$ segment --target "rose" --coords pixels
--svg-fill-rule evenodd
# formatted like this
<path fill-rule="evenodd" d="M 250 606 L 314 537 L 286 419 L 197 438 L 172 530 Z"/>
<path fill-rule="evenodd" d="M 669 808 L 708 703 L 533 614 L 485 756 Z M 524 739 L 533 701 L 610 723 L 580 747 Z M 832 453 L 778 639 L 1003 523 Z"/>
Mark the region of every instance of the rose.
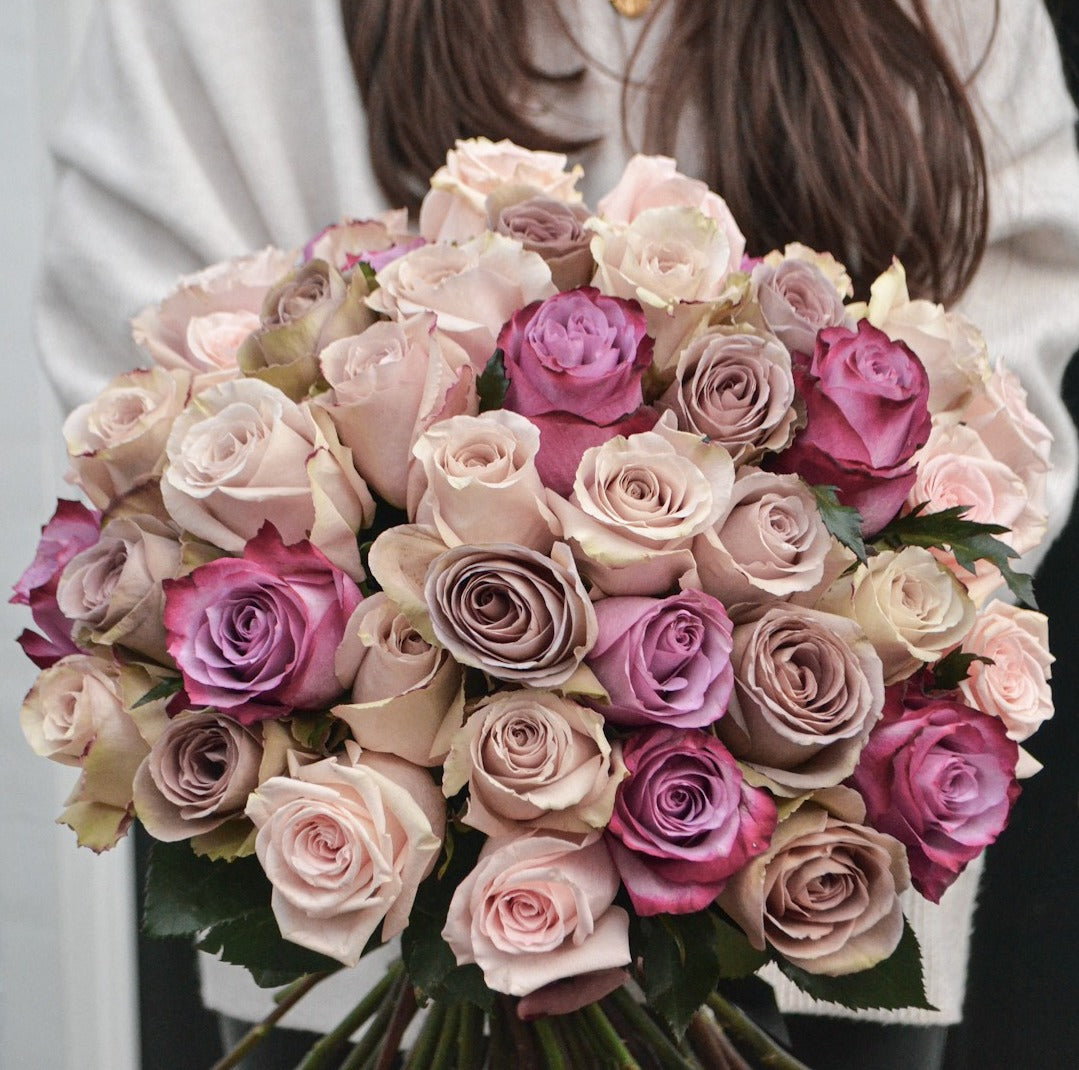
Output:
<path fill-rule="evenodd" d="M 960 690 L 969 705 L 998 718 L 1005 724 L 1009 738 L 1018 741 L 1027 739 L 1054 711 L 1052 694 L 1048 683 L 1053 657 L 1049 650 L 1048 621 L 1044 614 L 995 600 L 977 615 L 973 626 L 963 642 L 963 652 L 978 656 L 970 665 L 967 677 L 960 681 Z"/>
<path fill-rule="evenodd" d="M 775 792 L 791 796 L 839 783 L 852 772 L 871 729 L 879 717 L 884 698 L 881 661 L 858 625 L 844 618 L 787 604 L 777 604 L 766 610 L 758 619 L 734 628 L 732 661 L 735 677 L 735 693 L 728 715 L 717 723 L 717 733 L 734 755 L 768 778 Z"/>
<path fill-rule="evenodd" d="M 361 752 L 353 742 L 346 742 L 346 754 L 303 765 L 293 752 L 289 757 L 289 775 L 269 778 L 250 797 L 246 812 L 257 828 L 255 852 L 273 887 L 271 906 L 284 938 L 354 967 L 380 923 L 384 943 L 407 926 L 418 886 L 433 867 L 439 855 L 445 824 L 445 803 L 427 772 L 391 756 Z"/>
<path fill-rule="evenodd" d="M 264 748 L 258 731 L 241 725 L 230 717 L 212 709 L 180 712 L 153 741 L 150 750 L 134 776 L 133 798 L 136 815 L 153 838 L 167 843 L 186 839 L 214 830 L 243 813 L 250 793 L 257 787 Z"/>
<path fill-rule="evenodd" d="M 752 291 L 759 305 L 761 315 L 767 327 L 791 353 L 812 354 L 819 329 L 842 325 L 848 316 L 840 294 L 818 264 L 799 258 L 784 258 L 776 265 L 763 260 L 754 267 L 751 276 Z"/>
<path fill-rule="evenodd" d="M 479 668 L 498 679 L 540 687 L 553 687 L 568 683 L 596 641 L 597 629 L 595 612 L 567 545 L 555 542 L 549 557 L 529 549 L 509 544 L 493 544 L 480 547 L 461 545 L 438 555 L 427 568 L 423 592 L 433 634 L 458 662 Z"/>
<path fill-rule="evenodd" d="M 495 143 L 483 137 L 457 141 L 454 148 L 447 153 L 446 162 L 431 178 L 431 187 L 421 203 L 419 226 L 421 234 L 429 241 L 459 242 L 482 232 L 486 226 L 485 200 L 488 195 L 505 185 L 527 186 L 550 197 L 572 203 L 580 201 L 582 195 L 574 188 L 583 171 L 578 165 L 567 171 L 567 158 L 563 154 L 525 149 L 505 139 Z"/>
<path fill-rule="evenodd" d="M 731 877 L 717 902 L 745 932 L 751 944 L 762 951 L 769 945 L 793 965 L 815 975 L 838 976 L 868 969 L 892 955 L 903 933 L 903 915 L 898 896 L 910 883 L 903 847 L 896 840 L 862 824 L 866 811 L 854 793 L 837 788 L 816 795 L 778 823 L 768 850 L 751 861 Z"/>
<path fill-rule="evenodd" d="M 608 824 L 621 771 L 612 760 L 611 747 L 603 733 L 603 717 L 555 692 L 526 689 L 495 694 L 480 700 L 454 738 L 444 767 L 443 792 L 449 798 L 468 785 L 468 805 L 463 821 L 491 836 L 505 836 L 529 827 L 583 833 Z"/>
<path fill-rule="evenodd" d="M 703 728 L 719 719 L 726 711 L 733 684 L 731 664 L 731 623 L 720 601 L 698 590 L 686 590 L 664 598 L 612 597 L 599 600 L 595 607 L 600 636 L 588 657 L 588 663 L 610 698 L 599 709 L 607 721 L 622 725 L 640 725 L 652 722 L 680 728 Z"/>
<path fill-rule="evenodd" d="M 535 832 L 520 836 L 488 839 L 476 864 L 454 892 L 442 934 L 460 965 L 479 964 L 488 988 L 511 995 L 525 995 L 558 980 L 629 964 L 628 917 L 624 909 L 612 905 L 618 889 L 618 877 L 603 839 L 596 832 L 583 838 Z"/>
<path fill-rule="evenodd" d="M 56 591 L 63 568 L 76 554 L 94 544 L 99 536 L 100 517 L 79 502 L 60 499 L 52 517 L 41 529 L 42 533 L 33 560 L 14 585 L 11 603 L 30 607 L 35 623 L 46 634 L 42 635 L 25 629 L 17 639 L 24 652 L 39 669 L 46 668 L 67 654 L 78 653 L 78 648 L 72 640 L 72 622 L 63 615 L 56 603 Z"/>
<path fill-rule="evenodd" d="M 545 491 L 535 465 L 540 446 L 540 432 L 524 417 L 508 410 L 493 410 L 477 416 L 461 415 L 433 424 L 416 441 L 412 451 L 416 459 L 409 488 L 409 513 L 416 523 L 433 527 L 446 546 L 492 542 L 513 543 L 547 553 L 553 542 L 551 515 L 545 504 Z"/>
<path fill-rule="evenodd" d="M 590 235 L 583 225 L 590 215 L 586 206 L 536 194 L 534 188 L 509 186 L 492 192 L 486 200 L 487 223 L 490 229 L 519 241 L 525 249 L 539 254 L 550 268 L 554 285 L 561 291 L 573 290 L 587 284 L 594 267 L 589 245 Z"/>
<path fill-rule="evenodd" d="M 188 372 L 154 369 L 138 370 L 117 377 L 94 399 L 74 409 L 64 421 L 63 432 L 72 469 L 72 477 L 95 506 L 103 510 L 123 495 L 158 477 L 165 463 L 165 445 L 174 421 L 186 404 L 190 394 L 191 376 Z"/>
<path fill-rule="evenodd" d="M 692 545 L 701 587 L 724 603 L 732 612 L 739 603 L 758 603 L 812 590 L 822 581 L 832 542 L 812 492 L 798 476 L 774 474 L 747 466 L 741 469 L 735 480 L 728 513 L 717 525 L 697 536 Z"/>
<path fill-rule="evenodd" d="M 434 314 L 421 314 L 399 322 L 376 322 L 361 334 L 338 340 L 325 347 L 319 355 L 320 367 L 330 389 L 314 401 L 329 413 L 342 443 L 351 450 L 358 471 L 373 490 L 397 508 L 405 508 L 411 448 L 418 435 L 437 420 L 476 410 L 473 370 L 464 349 L 434 329 Z"/>
<path fill-rule="evenodd" d="M 502 235 L 487 232 L 459 245 L 427 245 L 395 259 L 377 274 L 378 287 L 367 299 L 370 308 L 395 320 L 428 311 L 436 314 L 439 329 L 460 344 L 467 352 L 478 372 L 483 370 L 496 347 L 496 339 L 503 325 L 517 309 L 555 293 L 549 269 L 538 254 L 524 250 L 520 243 Z"/>
<path fill-rule="evenodd" d="M 350 271 L 360 263 L 367 263 L 376 271 L 398 255 L 422 243 L 423 239 L 408 234 L 408 217 L 406 209 L 392 209 L 374 218 L 362 219 L 348 219 L 325 228 L 307 242 L 303 249 L 303 261 L 325 260 L 342 273 Z"/>
<path fill-rule="evenodd" d="M 344 687 L 329 668 L 349 617 L 362 597 L 354 582 L 307 541 L 287 546 L 269 524 L 244 549 L 243 558 L 220 558 L 200 566 L 181 579 L 165 581 L 165 620 L 168 650 L 183 675 L 185 692 L 193 706 L 212 706 L 245 723 L 286 715 L 294 709 L 309 710 L 326 706 L 339 696 Z"/>
<path fill-rule="evenodd" d="M 348 725 L 356 741 L 365 749 L 394 754 L 418 765 L 431 766 L 441 764 L 448 750 L 450 737 L 464 718 L 463 672 L 447 651 L 434 646 L 421 636 L 384 592 L 378 592 L 355 607 L 335 656 L 337 678 L 351 688 L 350 701 L 333 707 L 332 713 Z"/>
<path fill-rule="evenodd" d="M 863 319 L 855 332 L 839 326 L 820 330 L 812 359 L 795 367 L 795 380 L 806 407 L 807 423 L 788 449 L 778 455 L 773 466 L 780 472 L 796 472 L 812 484 L 837 486 L 841 503 L 859 509 L 864 536 L 874 535 L 896 515 L 916 476 L 910 458 L 927 440 L 931 426 L 927 405 L 929 381 L 924 368 L 906 344 L 896 343 Z"/>
<path fill-rule="evenodd" d="M 732 875 L 767 847 L 776 822 L 776 806 L 768 794 L 745 783 L 737 763 L 717 739 L 706 732 L 653 726 L 633 734 L 623 743 L 622 754 L 629 776 L 620 784 L 608 831 L 608 841 L 615 862 L 638 915 L 693 912 L 708 907 Z"/>
<path fill-rule="evenodd" d="M 181 279 L 174 289 L 160 304 L 148 306 L 132 320 L 134 341 L 149 352 L 156 363 L 166 368 L 188 370 L 194 373 L 199 387 L 237 375 L 236 352 L 246 335 L 258 325 L 258 315 L 267 292 L 293 265 L 296 253 L 267 247 L 257 253 L 221 262 Z"/>
<path fill-rule="evenodd" d="M 750 460 L 762 450 L 782 450 L 793 436 L 796 413 L 793 406 L 795 393 L 789 354 L 775 337 L 751 332 L 743 327 L 713 326 L 693 338 L 678 357 L 674 381 L 659 400 L 657 407 L 674 411 L 680 430 L 702 435 L 724 446 L 738 463 Z"/>
<path fill-rule="evenodd" d="M 882 720 L 872 734 L 851 783 L 861 793 L 874 826 L 905 844 L 914 887 L 925 897 L 937 903 L 964 867 L 1002 832 L 1020 788 L 1014 777 L 1018 753 L 1017 744 L 1007 736 L 1004 723 L 945 694 L 931 697 L 898 687 L 889 689 Z"/>
<path fill-rule="evenodd" d="M 851 576 L 837 581 L 821 601 L 822 608 L 855 619 L 864 630 L 882 660 L 885 684 L 892 684 L 911 675 L 926 663 L 932 663 L 963 641 L 974 621 L 974 607 L 960 583 L 929 551 L 921 547 L 909 546 L 897 552 L 883 551 L 859 566 Z"/>
<path fill-rule="evenodd" d="M 277 528 L 287 544 L 307 538 L 353 575 L 362 576 L 355 534 L 374 520 L 374 502 L 348 451 L 341 445 L 328 415 L 316 408 L 295 404 L 273 386 L 252 378 L 223 383 L 206 391 L 174 423 L 166 445 L 168 463 L 160 485 L 165 506 L 179 527 L 229 552 L 240 552 L 267 520 Z"/>

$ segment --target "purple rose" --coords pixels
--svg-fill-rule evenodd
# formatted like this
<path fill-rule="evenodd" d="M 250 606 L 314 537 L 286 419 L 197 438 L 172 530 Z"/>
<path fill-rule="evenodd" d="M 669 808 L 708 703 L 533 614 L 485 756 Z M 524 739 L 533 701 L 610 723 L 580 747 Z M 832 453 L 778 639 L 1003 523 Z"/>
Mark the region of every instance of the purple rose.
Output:
<path fill-rule="evenodd" d="M 967 706 L 952 695 L 928 696 L 918 693 L 903 694 L 903 687 L 888 688 L 883 717 L 870 736 L 851 781 L 865 801 L 869 818 L 874 826 L 906 845 L 913 886 L 925 897 L 937 903 L 962 869 L 1003 831 L 1020 788 L 1014 776 L 1018 753 L 1017 744 L 1008 738 L 1003 721 Z"/>
<path fill-rule="evenodd" d="M 746 785 L 736 761 L 716 738 L 705 731 L 655 727 L 637 732 L 623 743 L 623 759 L 629 776 L 620 784 L 607 834 L 612 855 L 638 915 L 693 912 L 709 906 L 734 872 L 768 848 L 778 818 L 774 802 L 766 792 Z"/>
<path fill-rule="evenodd" d="M 362 597 L 354 582 L 306 540 L 285 547 L 275 528 L 267 524 L 245 548 L 243 558 L 221 558 L 200 566 L 183 578 L 164 582 L 167 645 L 181 672 L 190 706 L 212 706 L 246 724 L 286 715 L 294 709 L 317 709 L 330 704 L 344 691 L 334 672 L 334 657 L 351 613 Z"/>
<path fill-rule="evenodd" d="M 35 622 L 45 635 L 24 629 L 18 640 L 26 655 L 42 670 L 66 655 L 76 653 L 79 649 L 72 640 L 72 623 L 58 608 L 56 594 L 60 576 L 66 564 L 80 552 L 96 544 L 100 533 L 100 516 L 80 503 L 63 499 L 58 502 L 55 513 L 43 528 L 34 559 L 15 584 L 10 603 L 29 606 Z"/>
<path fill-rule="evenodd" d="M 874 535 L 898 513 L 916 477 L 911 457 L 927 440 L 930 429 L 928 374 L 915 354 L 903 342 L 895 342 L 863 319 L 855 332 L 841 326 L 820 330 L 812 360 L 795 364 L 795 381 L 805 403 L 807 424 L 787 450 L 779 454 L 773 468 L 779 472 L 795 472 L 812 484 L 837 486 L 841 502 L 861 511 L 865 536 Z"/>
<path fill-rule="evenodd" d="M 686 590 L 665 598 L 629 596 L 603 598 L 595 604 L 600 636 L 587 661 L 607 692 L 611 702 L 597 708 L 609 722 L 627 725 L 657 723 L 680 728 L 703 728 L 721 718 L 727 709 L 734 681 L 730 657 L 732 649 L 732 624 L 722 604 L 714 597 L 698 590 Z"/>

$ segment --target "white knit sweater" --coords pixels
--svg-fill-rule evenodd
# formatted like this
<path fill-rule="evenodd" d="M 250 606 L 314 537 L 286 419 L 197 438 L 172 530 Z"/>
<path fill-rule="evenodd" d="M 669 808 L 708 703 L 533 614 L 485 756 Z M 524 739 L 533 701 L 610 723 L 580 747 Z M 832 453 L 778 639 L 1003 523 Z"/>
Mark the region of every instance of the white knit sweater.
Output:
<path fill-rule="evenodd" d="M 388 208 L 374 181 L 367 153 L 365 123 L 343 41 L 337 0 L 113 0 L 96 8 L 96 21 L 64 122 L 54 141 L 59 181 L 38 311 L 41 357 L 67 405 L 92 397 L 107 379 L 138 362 L 125 320 L 147 303 L 160 298 L 183 272 L 266 245 L 294 246 L 331 221 Z M 974 82 L 992 172 L 990 251 L 961 307 L 986 332 L 991 355 L 1004 357 L 1023 378 L 1032 407 L 1055 433 L 1054 472 L 1049 485 L 1052 536 L 1063 526 L 1074 490 L 1077 462 L 1075 434 L 1059 395 L 1066 361 L 1079 346 L 1079 168 L 1071 109 L 1048 16 L 1039 0 L 1007 0 L 988 59 Z M 619 134 L 619 83 L 603 70 L 623 70 L 640 24 L 617 16 L 605 0 L 577 0 L 573 14 L 582 42 L 598 61 L 575 96 L 551 112 L 551 121 L 610 135 L 583 160 L 589 204 L 614 183 L 630 150 Z M 889 1021 L 951 1023 L 960 1017 L 977 867 L 973 866 L 936 907 L 914 896 L 907 909 L 923 944 L 930 998 L 940 1013 L 908 1012 L 880 1016 Z M 988 41 L 992 0 L 935 0 L 939 24 L 961 68 L 970 71 Z M 365 959 L 358 971 L 342 971 L 285 1020 L 295 1027 L 327 1029 L 351 1006 L 381 964 Z M 247 1020 L 264 1016 L 272 1004 L 241 970 L 212 963 L 202 973 L 206 1004 Z M 783 982 L 779 997 L 784 1010 L 844 1013 L 807 998 Z"/>

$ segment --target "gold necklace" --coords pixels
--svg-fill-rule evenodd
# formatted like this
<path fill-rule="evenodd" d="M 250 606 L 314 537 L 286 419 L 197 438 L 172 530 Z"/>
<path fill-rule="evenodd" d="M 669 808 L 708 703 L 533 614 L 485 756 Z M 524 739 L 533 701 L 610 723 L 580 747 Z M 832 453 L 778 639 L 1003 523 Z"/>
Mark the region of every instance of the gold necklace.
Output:
<path fill-rule="evenodd" d="M 609 0 L 613 8 L 621 15 L 631 18 L 635 18 L 644 14 L 651 5 L 652 0 Z"/>

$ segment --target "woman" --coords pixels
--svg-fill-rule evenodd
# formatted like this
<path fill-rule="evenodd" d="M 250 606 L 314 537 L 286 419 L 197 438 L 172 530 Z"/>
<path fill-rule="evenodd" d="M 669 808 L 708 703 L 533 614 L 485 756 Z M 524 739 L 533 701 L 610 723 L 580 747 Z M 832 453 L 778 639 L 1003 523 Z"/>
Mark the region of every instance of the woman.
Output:
<path fill-rule="evenodd" d="M 120 0 L 101 7 L 69 115 L 57 138 L 58 196 L 42 294 L 40 336 L 43 358 L 67 404 L 81 401 L 137 359 L 121 317 L 165 292 L 179 274 L 268 243 L 289 248 L 342 215 L 362 216 L 415 197 L 455 136 L 479 134 L 571 149 L 586 167 L 586 201 L 611 185 L 633 147 L 676 153 L 684 170 L 697 170 L 726 196 L 756 252 L 797 239 L 843 256 L 863 287 L 896 253 L 904 258 L 919 294 L 959 305 L 986 333 L 991 351 L 1021 373 L 1033 408 L 1057 436 L 1049 507 L 1056 532 L 1067 515 L 1077 470 L 1074 432 L 1059 398 L 1062 371 L 1079 338 L 1079 166 L 1052 30 L 1040 0 L 935 0 L 933 4 L 766 0 L 750 4 L 656 0 L 642 20 L 624 16 L 625 0 L 566 0 L 517 6 L 494 0 L 315 3 Z M 937 911 L 921 900 L 909 907 L 926 952 L 930 999 L 940 1010 L 875 1017 L 915 1026 L 917 1048 L 904 1052 L 890 1036 L 895 1065 L 935 1066 L 943 1036 L 928 1030 L 958 1020 L 976 875 L 973 867 Z M 215 967 L 203 977 L 207 1004 L 241 1018 L 260 1017 L 266 1002 Z M 781 1006 L 793 1013 L 841 1014 L 782 987 Z M 301 1025 L 321 1029 L 335 1019 L 330 994 Z M 886 1065 L 877 1057 L 855 1052 L 853 1065 Z"/>

